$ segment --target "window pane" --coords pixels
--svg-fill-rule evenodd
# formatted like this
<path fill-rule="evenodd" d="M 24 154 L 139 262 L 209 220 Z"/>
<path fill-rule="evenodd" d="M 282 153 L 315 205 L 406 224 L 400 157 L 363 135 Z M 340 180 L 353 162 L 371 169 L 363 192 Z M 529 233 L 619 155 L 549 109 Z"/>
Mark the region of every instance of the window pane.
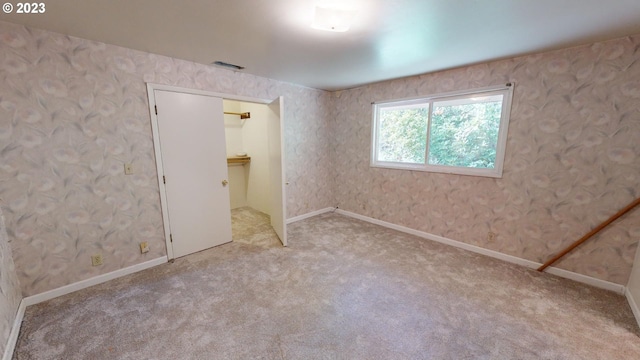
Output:
<path fill-rule="evenodd" d="M 497 143 L 501 117 L 503 95 L 491 95 L 436 102 L 434 102 L 431 122 L 428 163 L 434 165 L 440 165 L 491 169 L 495 166 Z"/>
<path fill-rule="evenodd" d="M 425 164 L 427 123 L 428 119 L 428 107 L 412 105 L 414 106 L 381 108 L 379 112 L 378 125 L 379 123 L 378 144 L 378 161 Z"/>

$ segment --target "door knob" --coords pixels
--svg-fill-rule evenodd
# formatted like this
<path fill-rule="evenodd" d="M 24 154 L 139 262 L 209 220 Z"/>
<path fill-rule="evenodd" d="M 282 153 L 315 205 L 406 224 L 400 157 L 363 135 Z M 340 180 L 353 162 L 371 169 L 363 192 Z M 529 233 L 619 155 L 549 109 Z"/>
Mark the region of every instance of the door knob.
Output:
<path fill-rule="evenodd" d="M 225 179 L 226 180 L 222 180 L 222 184 L 223 186 L 227 186 L 228 185 L 228 181 Z"/>

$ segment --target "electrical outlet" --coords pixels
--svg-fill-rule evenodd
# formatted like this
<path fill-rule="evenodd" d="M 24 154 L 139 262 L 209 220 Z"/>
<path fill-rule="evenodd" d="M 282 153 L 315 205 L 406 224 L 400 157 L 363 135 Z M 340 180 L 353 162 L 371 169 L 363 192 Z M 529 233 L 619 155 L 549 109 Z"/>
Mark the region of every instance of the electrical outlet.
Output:
<path fill-rule="evenodd" d="M 495 241 L 497 236 L 497 234 L 493 232 L 489 231 L 487 235 L 487 241 L 491 243 Z"/>
<path fill-rule="evenodd" d="M 146 242 L 142 242 L 139 244 L 141 253 L 144 253 L 142 254 L 149 252 L 149 249 L 148 242 L 144 241 Z"/>
<path fill-rule="evenodd" d="M 94 254 L 96 255 L 92 255 L 91 258 L 92 266 L 99 266 L 103 264 L 103 258 L 101 254 Z"/>
<path fill-rule="evenodd" d="M 125 164 L 124 165 L 124 169 L 125 175 L 132 175 L 134 173 L 133 164 L 129 163 Z"/>

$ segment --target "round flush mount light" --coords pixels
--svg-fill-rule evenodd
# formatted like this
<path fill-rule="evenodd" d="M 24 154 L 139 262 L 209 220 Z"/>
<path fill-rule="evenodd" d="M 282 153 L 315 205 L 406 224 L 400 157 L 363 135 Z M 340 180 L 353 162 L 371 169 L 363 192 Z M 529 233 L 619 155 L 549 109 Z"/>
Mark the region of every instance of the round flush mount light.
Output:
<path fill-rule="evenodd" d="M 315 10 L 314 20 L 311 26 L 312 28 L 320 30 L 336 32 L 344 32 L 348 31 L 355 14 L 355 11 L 351 10 L 317 6 Z"/>

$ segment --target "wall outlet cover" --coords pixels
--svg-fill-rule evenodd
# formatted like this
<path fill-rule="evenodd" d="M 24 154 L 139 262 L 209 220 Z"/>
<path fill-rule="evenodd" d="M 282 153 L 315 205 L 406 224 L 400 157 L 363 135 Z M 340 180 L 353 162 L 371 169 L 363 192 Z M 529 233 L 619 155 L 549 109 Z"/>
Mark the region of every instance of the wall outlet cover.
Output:
<path fill-rule="evenodd" d="M 99 266 L 103 264 L 103 259 L 101 254 L 94 254 L 96 255 L 92 255 L 91 258 L 92 266 Z"/>
<path fill-rule="evenodd" d="M 148 242 L 142 242 L 139 244 L 141 253 L 144 253 L 142 254 L 149 252 L 149 249 Z"/>

